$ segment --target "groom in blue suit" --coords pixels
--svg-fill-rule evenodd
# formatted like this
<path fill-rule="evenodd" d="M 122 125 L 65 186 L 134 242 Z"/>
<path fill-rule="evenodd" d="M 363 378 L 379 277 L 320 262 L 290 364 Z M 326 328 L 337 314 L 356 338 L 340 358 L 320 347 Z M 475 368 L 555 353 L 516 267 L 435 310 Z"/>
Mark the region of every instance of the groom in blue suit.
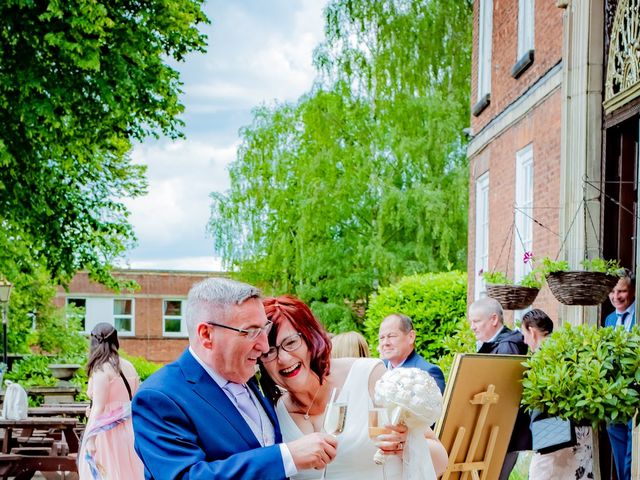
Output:
<path fill-rule="evenodd" d="M 615 311 L 608 315 L 605 320 L 605 327 L 623 328 L 628 332 L 635 324 L 635 277 L 630 273 L 620 279 L 609 295 L 610 302 L 615 307 Z M 618 480 L 629 480 L 631 476 L 632 436 L 632 419 L 625 424 L 609 424 L 607 428 L 617 473 Z"/>
<path fill-rule="evenodd" d="M 266 318 L 259 291 L 255 287 L 223 278 L 210 278 L 194 286 L 188 294 L 186 320 L 190 346 L 177 361 L 164 367 L 146 380 L 133 399 L 132 412 L 136 451 L 143 462 L 146 480 L 183 479 L 248 479 L 281 480 L 293 475 L 299 470 L 312 468 L 323 469 L 336 455 L 336 439 L 330 435 L 314 433 L 284 445 L 273 407 L 261 394 L 253 377 L 258 359 L 269 349 L 267 335 L 272 325 Z"/>

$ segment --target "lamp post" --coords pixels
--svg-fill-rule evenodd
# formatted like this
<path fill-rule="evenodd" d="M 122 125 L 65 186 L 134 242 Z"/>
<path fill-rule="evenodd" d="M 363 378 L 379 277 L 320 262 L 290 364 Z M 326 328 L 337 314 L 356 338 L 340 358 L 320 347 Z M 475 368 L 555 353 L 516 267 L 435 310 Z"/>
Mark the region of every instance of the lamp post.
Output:
<path fill-rule="evenodd" d="M 11 291 L 13 284 L 4 278 L 0 280 L 0 302 L 2 305 L 2 316 L 3 338 L 3 361 L 5 365 L 5 369 L 8 364 L 7 351 L 7 313 Z"/>

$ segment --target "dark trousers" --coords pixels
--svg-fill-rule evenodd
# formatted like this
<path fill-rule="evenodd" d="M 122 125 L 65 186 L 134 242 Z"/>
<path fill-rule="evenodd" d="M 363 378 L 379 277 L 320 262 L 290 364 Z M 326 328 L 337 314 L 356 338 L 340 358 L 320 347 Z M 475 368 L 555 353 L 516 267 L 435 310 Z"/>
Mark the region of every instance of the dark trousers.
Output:
<path fill-rule="evenodd" d="M 632 420 L 625 424 L 608 424 L 607 430 L 611 446 L 613 458 L 615 463 L 618 480 L 630 480 L 632 445 Z"/>
<path fill-rule="evenodd" d="M 513 469 L 518 459 L 519 451 L 513 452 L 507 452 L 502 467 L 499 477 L 499 480 L 508 480 L 511 472 Z"/>

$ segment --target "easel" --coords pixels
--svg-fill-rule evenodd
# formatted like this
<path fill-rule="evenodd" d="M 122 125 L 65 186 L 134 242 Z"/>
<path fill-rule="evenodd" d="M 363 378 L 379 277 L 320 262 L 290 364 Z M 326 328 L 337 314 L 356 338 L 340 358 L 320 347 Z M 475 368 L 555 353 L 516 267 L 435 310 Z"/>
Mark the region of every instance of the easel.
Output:
<path fill-rule="evenodd" d="M 465 427 L 459 427 L 451 450 L 449 454 L 450 461 L 446 469 L 441 478 L 443 480 L 448 480 L 453 472 L 463 472 L 460 478 L 462 480 L 468 480 L 470 474 L 473 480 L 484 480 L 492 459 L 495 444 L 499 430 L 499 426 L 492 426 L 485 453 L 484 458 L 478 461 L 473 461 L 485 426 L 488 413 L 491 406 L 497 403 L 500 397 L 495 391 L 495 386 L 491 383 L 485 392 L 477 393 L 470 402 L 472 405 L 482 405 L 475 423 L 474 431 L 465 461 L 460 463 L 456 463 L 455 459 L 462 445 L 466 431 Z"/>

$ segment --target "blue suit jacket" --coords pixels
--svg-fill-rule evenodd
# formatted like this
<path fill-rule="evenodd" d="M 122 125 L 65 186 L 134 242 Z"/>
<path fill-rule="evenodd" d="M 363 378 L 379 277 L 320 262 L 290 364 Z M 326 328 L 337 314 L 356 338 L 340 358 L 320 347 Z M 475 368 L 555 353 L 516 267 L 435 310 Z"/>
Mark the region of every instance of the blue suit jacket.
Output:
<path fill-rule="evenodd" d="M 181 479 L 249 479 L 280 480 L 286 478 L 280 450 L 281 435 L 273 407 L 260 395 L 254 380 L 249 383 L 274 425 L 276 445 L 262 447 L 240 413 L 222 390 L 187 350 L 177 361 L 166 366 L 144 381 L 133 399 L 132 412 L 136 451 L 144 463 L 146 480 Z"/>
<path fill-rule="evenodd" d="M 613 312 L 608 315 L 605 319 L 605 327 L 616 327 L 617 317 L 616 311 L 614 310 Z M 631 322 L 631 326 L 632 328 L 635 324 L 635 301 L 634 304 L 634 308 L 631 312 L 632 317 Z"/>
<path fill-rule="evenodd" d="M 445 379 L 442 370 L 437 366 L 428 362 L 414 350 L 413 350 L 401 366 L 400 368 L 418 368 L 430 374 L 436 382 L 441 392 L 444 393 L 445 385 Z M 388 367 L 388 360 L 383 360 L 386 367 Z"/>

